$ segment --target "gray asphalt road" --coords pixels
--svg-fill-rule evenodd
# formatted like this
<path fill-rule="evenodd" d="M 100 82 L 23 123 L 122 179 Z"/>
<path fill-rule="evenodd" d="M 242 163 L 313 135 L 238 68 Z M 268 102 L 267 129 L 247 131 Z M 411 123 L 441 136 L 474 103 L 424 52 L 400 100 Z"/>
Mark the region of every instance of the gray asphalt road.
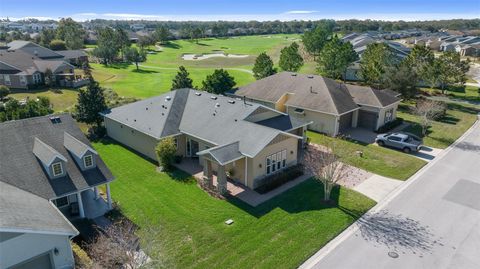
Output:
<path fill-rule="evenodd" d="M 320 260 L 315 262 L 313 268 L 358 268 L 453 268 L 458 269 L 469 268 L 476 269 L 480 268 L 480 124 L 476 124 L 475 128 L 458 144 L 430 167 L 397 196 L 377 212 L 365 216 L 360 219 L 358 225 L 358 230 L 351 234 L 335 248 Z M 391 251 L 394 257 L 388 256 Z"/>

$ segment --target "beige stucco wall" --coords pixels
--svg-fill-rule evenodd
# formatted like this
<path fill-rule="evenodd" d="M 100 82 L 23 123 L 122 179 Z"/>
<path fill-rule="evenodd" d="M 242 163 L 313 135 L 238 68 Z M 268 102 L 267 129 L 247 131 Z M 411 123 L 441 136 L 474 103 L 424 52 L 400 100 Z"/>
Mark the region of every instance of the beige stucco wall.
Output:
<path fill-rule="evenodd" d="M 308 122 L 311 121 L 313 122 L 308 127 L 309 130 L 311 130 L 322 133 L 325 133 L 332 136 L 336 136 L 336 124 L 337 116 L 309 110 L 304 110 L 304 115 L 299 114 L 293 111 L 297 108 L 288 105 L 287 112 L 290 116 L 301 119 Z"/>
<path fill-rule="evenodd" d="M 137 131 L 127 126 L 117 122 L 106 117 L 104 120 L 107 131 L 107 135 L 118 142 L 127 146 L 152 159 L 152 160 L 156 160 L 155 148 L 158 142 L 157 139 Z"/>
<path fill-rule="evenodd" d="M 52 252 L 51 256 L 54 264 L 54 268 L 74 268 L 74 261 L 68 236 L 60 235 L 48 235 L 42 234 L 24 233 L 24 234 L 11 238 L 0 243 L 0 268 L 7 268 L 45 253 L 48 252 Z M 55 247 L 59 250 L 58 255 L 53 254 L 53 250 Z"/>
<path fill-rule="evenodd" d="M 297 164 L 297 153 L 298 139 L 292 137 L 288 137 L 288 138 L 277 143 L 270 145 L 266 147 L 253 158 L 248 158 L 248 177 L 247 181 L 248 181 L 247 187 L 254 188 L 254 181 L 259 178 L 266 176 L 266 157 L 275 153 L 285 150 L 287 151 L 287 167 L 293 165 Z"/>

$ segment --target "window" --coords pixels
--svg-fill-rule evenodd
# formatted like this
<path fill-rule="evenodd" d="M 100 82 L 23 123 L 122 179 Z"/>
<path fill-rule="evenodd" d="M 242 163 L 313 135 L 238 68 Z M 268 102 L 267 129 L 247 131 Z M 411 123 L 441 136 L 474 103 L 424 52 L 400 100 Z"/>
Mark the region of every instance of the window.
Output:
<path fill-rule="evenodd" d="M 41 75 L 37 73 L 33 74 L 33 80 L 34 84 L 39 84 L 41 81 Z"/>
<path fill-rule="evenodd" d="M 269 174 L 279 170 L 285 167 L 286 167 L 286 155 L 287 151 L 285 150 L 281 150 L 283 151 L 278 152 L 266 157 L 266 174 Z"/>
<path fill-rule="evenodd" d="M 69 201 L 68 196 L 64 196 L 66 197 L 57 198 L 59 199 L 54 200 L 54 204 L 55 203 L 57 207 L 63 207 L 69 205 Z"/>
<path fill-rule="evenodd" d="M 52 164 L 53 176 L 58 176 L 64 173 L 63 172 L 62 164 L 59 162 Z"/>
<path fill-rule="evenodd" d="M 20 84 L 22 85 L 26 85 L 27 83 L 26 77 L 22 75 L 18 77 L 20 78 Z"/>
<path fill-rule="evenodd" d="M 93 166 L 93 156 L 91 155 L 86 155 L 84 158 L 84 164 L 86 168 Z"/>
<path fill-rule="evenodd" d="M 8 75 L 4 75 L 5 85 L 11 85 L 11 83 L 10 76 Z"/>
<path fill-rule="evenodd" d="M 387 140 L 396 141 L 401 141 L 401 138 L 399 137 L 391 136 L 387 138 L 389 139 Z"/>
<path fill-rule="evenodd" d="M 394 108 L 390 109 L 385 112 L 385 116 L 384 123 L 386 123 L 392 121 L 393 117 L 393 109 Z"/>
<path fill-rule="evenodd" d="M 174 138 L 174 142 L 175 148 L 178 148 L 178 142 L 177 138 Z"/>

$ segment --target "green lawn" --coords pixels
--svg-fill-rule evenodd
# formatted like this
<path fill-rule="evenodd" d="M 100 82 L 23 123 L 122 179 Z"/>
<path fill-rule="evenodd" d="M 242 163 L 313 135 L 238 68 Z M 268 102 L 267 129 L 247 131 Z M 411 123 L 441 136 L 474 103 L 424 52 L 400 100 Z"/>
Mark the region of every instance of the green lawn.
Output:
<path fill-rule="evenodd" d="M 55 112 L 59 112 L 67 110 L 73 108 L 74 104 L 76 104 L 78 93 L 78 89 L 54 89 L 56 90 L 48 89 L 41 89 L 39 90 L 12 90 L 12 92 L 9 96 L 19 100 L 29 97 L 31 99 L 35 99 L 39 96 L 43 96 L 48 97 L 52 105 Z"/>
<path fill-rule="evenodd" d="M 212 38 L 200 39 L 198 43 L 188 40 L 176 40 L 162 46 L 151 46 L 146 62 L 142 63 L 141 71 L 137 71 L 133 65 L 120 64 L 108 66 L 97 64 L 92 64 L 94 77 L 104 86 L 111 88 L 119 93 L 119 95 L 143 98 L 154 96 L 165 92 L 170 89 L 172 79 L 181 65 L 185 66 L 190 73 L 196 87 L 200 87 L 202 82 L 208 74 L 213 73 L 214 69 L 225 68 L 235 79 L 237 86 L 242 86 L 255 80 L 251 72 L 256 56 L 262 52 L 267 52 L 277 64 L 281 48 L 299 40 L 300 35 L 283 35 L 253 36 L 246 36 L 227 38 Z M 192 53 L 196 54 L 211 53 L 221 51 L 231 54 L 246 54 L 251 56 L 244 58 L 212 58 L 196 61 L 183 60 L 181 55 Z"/>
<path fill-rule="evenodd" d="M 464 87 L 452 87 L 447 90 L 446 93 L 450 98 L 458 99 L 466 101 L 480 102 L 480 95 L 479 88 L 474 86 L 466 86 Z M 421 90 L 429 94 L 434 95 L 441 95 L 441 91 L 437 89 L 427 88 L 422 88 Z"/>
<path fill-rule="evenodd" d="M 352 142 L 331 137 L 321 134 L 309 131 L 307 135 L 311 140 L 312 143 L 323 145 L 335 142 L 336 147 L 338 147 L 344 161 L 351 165 L 379 175 L 401 180 L 406 180 L 422 167 L 426 164 L 426 162 L 410 155 L 394 150 L 377 146 L 373 144 L 364 145 L 357 142 Z M 363 151 L 363 157 L 359 157 L 356 153 L 356 151 Z"/>
<path fill-rule="evenodd" d="M 462 105 L 454 103 L 448 103 L 448 108 L 446 116 L 437 121 L 434 121 L 428 131 L 428 135 L 423 138 L 425 145 L 437 148 L 446 148 L 456 140 L 471 127 L 477 118 L 477 114 L 480 110 L 478 107 L 467 105 Z M 400 107 L 396 115 L 413 124 L 404 130 L 404 131 L 413 133 L 421 137 L 421 128 L 419 124 L 419 117 L 411 113 L 411 106 L 404 103 Z"/>
<path fill-rule="evenodd" d="M 121 146 L 109 141 L 93 143 L 95 148 L 103 158 L 117 179 L 111 185 L 113 198 L 119 205 L 123 214 L 140 226 L 139 235 L 144 239 L 151 235 L 142 233 L 142 227 L 149 225 L 158 226 L 161 230 L 159 237 L 162 243 L 154 253 L 148 253 L 154 257 L 163 256 L 169 268 L 295 268 L 348 226 L 376 203 L 357 192 L 343 188 L 336 188 L 332 196 L 339 202 L 337 207 L 327 206 L 320 202 L 322 197 L 322 186 L 316 180 L 310 179 L 279 196 L 255 208 L 249 206 L 238 200 L 219 200 L 208 195 L 183 173 L 177 172 L 170 176 L 164 173 L 156 173 L 156 166 Z M 224 221 L 231 218 L 236 222 L 230 226 L 225 225 Z"/>

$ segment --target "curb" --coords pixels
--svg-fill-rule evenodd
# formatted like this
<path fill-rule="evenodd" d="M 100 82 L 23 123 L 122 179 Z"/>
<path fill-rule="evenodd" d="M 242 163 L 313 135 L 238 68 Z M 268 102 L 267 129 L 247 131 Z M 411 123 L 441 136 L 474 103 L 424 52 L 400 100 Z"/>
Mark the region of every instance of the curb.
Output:
<path fill-rule="evenodd" d="M 429 162 L 403 183 L 395 189 L 368 211 L 365 213 L 374 213 L 379 211 L 389 204 L 390 202 L 412 184 L 418 180 L 429 168 L 441 159 L 457 145 L 465 139 L 476 127 L 480 125 L 480 114 L 478 114 L 477 119 L 473 125 L 461 136 L 453 143 L 444 150 L 430 162 Z M 359 230 L 358 220 L 329 242 L 298 267 L 300 269 L 307 269 L 312 268 L 338 246 L 349 237 Z"/>

